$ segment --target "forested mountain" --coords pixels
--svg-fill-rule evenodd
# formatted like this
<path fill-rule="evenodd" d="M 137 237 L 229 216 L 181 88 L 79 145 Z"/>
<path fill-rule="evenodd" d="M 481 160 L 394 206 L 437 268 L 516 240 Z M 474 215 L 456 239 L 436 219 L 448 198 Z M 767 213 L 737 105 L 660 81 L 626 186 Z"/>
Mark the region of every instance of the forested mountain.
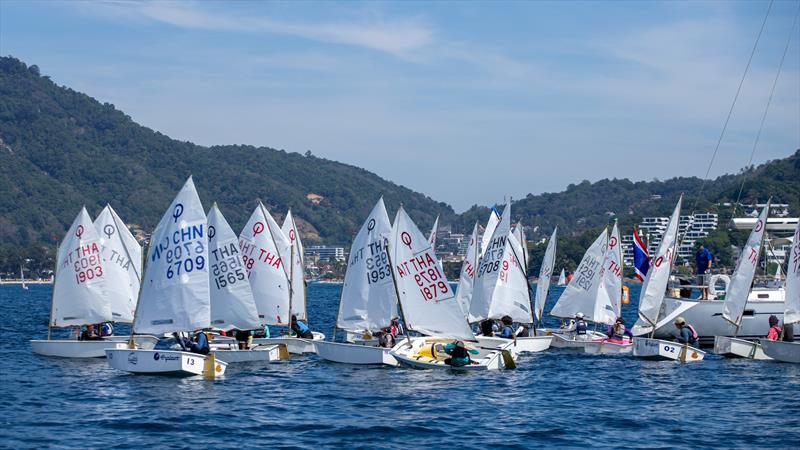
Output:
<path fill-rule="evenodd" d="M 347 245 L 379 196 L 383 195 L 392 215 L 401 201 L 426 233 L 436 214 L 442 214 L 442 222 L 462 231 L 470 229 L 476 219 L 485 222 L 490 208 L 478 205 L 458 216 L 450 206 L 353 166 L 313 156 L 260 147 L 234 145 L 206 147 L 176 140 L 139 125 L 113 106 L 56 84 L 34 67 L 8 56 L 0 59 L 0 271 L 17 271 L 22 257 L 34 260 L 27 265 L 34 271 L 52 266 L 52 251 L 82 204 L 94 215 L 109 202 L 127 222 L 150 232 L 184 181 L 191 173 L 206 207 L 216 200 L 234 229 L 240 229 L 260 198 L 275 215 L 281 218 L 289 207 L 294 211 L 306 241 Z M 532 195 L 514 201 L 513 216 L 529 226 L 529 238 L 540 239 L 558 225 L 565 240 L 564 250 L 586 239 L 582 235 L 617 218 L 627 227 L 643 215 L 668 215 L 681 191 L 687 194 L 686 209 L 694 206 L 702 181 L 697 178 L 676 178 L 663 181 L 602 180 L 569 185 L 564 192 Z M 747 176 L 742 201 L 765 201 L 771 194 L 775 202 L 789 203 L 792 213 L 800 213 L 800 151 L 789 157 L 707 182 L 696 210 L 713 209 L 716 202 L 736 200 L 743 176 Z M 571 260 L 577 257 L 565 251 L 564 255 Z"/>

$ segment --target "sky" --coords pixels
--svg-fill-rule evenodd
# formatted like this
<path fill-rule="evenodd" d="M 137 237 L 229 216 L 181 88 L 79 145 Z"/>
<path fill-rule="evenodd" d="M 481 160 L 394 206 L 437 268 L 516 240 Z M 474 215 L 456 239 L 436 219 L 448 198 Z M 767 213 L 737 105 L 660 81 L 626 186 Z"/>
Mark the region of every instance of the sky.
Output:
<path fill-rule="evenodd" d="M 315 155 L 359 166 L 463 210 L 474 204 L 502 203 L 505 197 L 561 191 L 572 183 L 606 178 L 665 179 L 677 176 L 704 176 L 769 5 L 767 1 L 659 2 L 444 2 L 260 2 L 0 1 L 0 52 L 36 65 L 54 81 L 114 105 L 139 123 L 177 139 L 205 145 L 247 144 Z M 710 176 L 739 171 L 748 162 L 785 46 L 789 47 L 753 162 L 786 157 L 800 147 L 800 24 L 793 26 L 800 1 L 774 1 Z"/>

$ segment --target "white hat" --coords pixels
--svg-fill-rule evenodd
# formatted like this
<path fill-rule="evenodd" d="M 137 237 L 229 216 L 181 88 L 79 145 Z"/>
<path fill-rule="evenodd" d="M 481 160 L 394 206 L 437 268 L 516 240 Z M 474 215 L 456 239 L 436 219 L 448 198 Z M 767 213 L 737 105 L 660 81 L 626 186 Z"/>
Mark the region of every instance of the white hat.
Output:
<path fill-rule="evenodd" d="M 579 312 L 574 316 L 579 319 L 583 319 L 584 318 L 584 314 L 581 312 Z"/>

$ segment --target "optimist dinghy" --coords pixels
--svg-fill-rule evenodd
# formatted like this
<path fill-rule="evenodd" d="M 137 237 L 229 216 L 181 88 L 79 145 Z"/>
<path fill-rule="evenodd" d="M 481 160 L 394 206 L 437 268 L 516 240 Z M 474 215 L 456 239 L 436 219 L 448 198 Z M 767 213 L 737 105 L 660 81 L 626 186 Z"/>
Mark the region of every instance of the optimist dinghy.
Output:
<path fill-rule="evenodd" d="M 786 274 L 786 293 L 784 317 L 785 324 L 796 324 L 800 323 L 800 222 L 794 232 L 789 259 L 788 268 Z M 800 363 L 800 342 L 772 341 L 764 339 L 761 344 L 766 355 L 777 361 L 795 363 Z"/>
<path fill-rule="evenodd" d="M 511 317 L 513 322 L 528 324 L 533 324 L 532 301 L 527 278 L 527 264 L 523 226 L 518 223 L 513 232 L 510 226 L 511 206 L 510 202 L 505 208 L 480 260 L 469 309 L 469 317 L 474 320 L 499 319 L 506 316 Z M 551 346 L 552 336 L 541 336 L 520 337 L 513 339 L 494 336 L 475 336 L 480 346 L 491 348 L 499 346 L 510 349 L 515 353 L 544 351 Z"/>
<path fill-rule="evenodd" d="M 397 298 L 388 257 L 385 241 L 391 234 L 391 224 L 382 198 L 380 198 L 367 218 L 353 241 L 349 256 L 347 269 L 341 295 L 336 325 L 331 341 L 314 340 L 313 344 L 319 357 L 332 362 L 363 365 L 370 364 L 384 364 L 396 366 L 398 361 L 389 353 L 390 348 L 378 347 L 379 343 L 372 333 L 389 326 L 397 311 Z M 335 342 L 337 328 L 344 331 L 346 342 Z"/>
<path fill-rule="evenodd" d="M 129 231 L 118 220 L 100 227 L 109 238 L 104 242 L 84 207 L 82 208 L 59 247 L 48 328 L 48 340 L 30 340 L 33 352 L 45 356 L 72 358 L 96 358 L 105 357 L 105 349 L 114 347 L 129 340 L 130 336 L 108 336 L 100 340 L 51 339 L 51 329 L 57 327 L 76 327 L 104 322 L 130 322 L 132 318 L 131 304 L 135 305 L 138 282 L 134 286 L 127 274 L 127 267 L 133 271 L 134 262 L 140 259 L 141 248 L 135 242 L 128 250 L 118 236 Z M 153 336 L 137 336 L 134 343 L 144 348 L 153 348 L 158 339 Z M 112 263 L 106 255 L 112 249 L 118 253 Z M 108 213 L 117 215 L 107 206 L 98 221 Z"/>
<path fill-rule="evenodd" d="M 565 320 L 578 316 L 589 322 L 601 324 L 606 322 L 608 318 L 608 313 L 605 308 L 608 296 L 603 283 L 603 272 L 605 257 L 609 241 L 606 229 L 602 231 L 584 255 L 573 277 L 549 314 Z M 586 342 L 605 340 L 606 334 L 587 329 L 586 334 L 577 334 L 575 329 L 571 326 L 557 329 L 541 329 L 536 331 L 540 334 L 552 336 L 552 348 L 582 349 Z"/>
<path fill-rule="evenodd" d="M 659 315 L 663 301 L 678 243 L 678 228 L 682 199 L 681 195 L 668 223 L 657 252 L 652 259 L 651 264 L 642 286 L 639 303 L 639 317 L 653 329 L 659 321 Z M 685 344 L 650 338 L 636 337 L 634 341 L 633 355 L 640 358 L 662 360 L 673 360 L 681 362 L 695 362 L 704 360 L 705 352 Z"/>
<path fill-rule="evenodd" d="M 741 253 L 727 289 L 722 317 L 736 328 L 736 335 L 740 330 L 757 265 L 763 242 L 771 200 L 770 198 L 759 216 Z M 771 359 L 766 355 L 758 342 L 725 336 L 715 336 L 714 345 L 714 353 L 725 356 L 751 359 L 766 360 Z"/>
<path fill-rule="evenodd" d="M 430 244 L 401 206 L 396 216 L 388 246 L 389 263 L 391 267 L 404 324 L 407 331 L 415 331 L 428 336 L 411 339 L 408 335 L 391 350 L 390 354 L 403 364 L 413 367 L 431 369 L 488 370 L 516 367 L 514 354 L 506 348 L 488 351 L 479 349 L 479 356 L 472 358 L 472 363 L 461 367 L 446 364 L 438 351 L 427 356 L 421 353 L 435 344 L 443 350 L 445 345 L 456 340 L 471 342 L 476 341 L 465 315 L 443 273 Z"/>
<path fill-rule="evenodd" d="M 211 327 L 209 279 L 209 250 L 207 220 L 191 176 L 172 203 L 153 233 L 147 259 L 144 277 L 133 325 L 133 333 L 149 333 L 158 335 L 169 332 L 187 332 Z M 106 354 L 109 365 L 113 368 L 132 373 L 183 376 L 201 375 L 207 379 L 214 379 L 224 375 L 228 363 L 217 360 L 212 352 L 206 355 L 174 350 L 112 349 L 106 349 Z"/>

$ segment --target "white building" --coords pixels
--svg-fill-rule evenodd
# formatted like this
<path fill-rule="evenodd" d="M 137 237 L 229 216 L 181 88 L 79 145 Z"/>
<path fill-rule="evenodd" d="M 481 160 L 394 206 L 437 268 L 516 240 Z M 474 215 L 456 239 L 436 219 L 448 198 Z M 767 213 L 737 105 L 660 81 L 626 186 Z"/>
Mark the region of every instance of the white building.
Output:
<path fill-rule="evenodd" d="M 320 261 L 331 262 L 336 261 L 340 262 L 345 261 L 345 252 L 343 247 L 323 246 L 306 246 L 304 250 L 304 254 L 306 258 L 312 258 L 316 257 Z"/>

